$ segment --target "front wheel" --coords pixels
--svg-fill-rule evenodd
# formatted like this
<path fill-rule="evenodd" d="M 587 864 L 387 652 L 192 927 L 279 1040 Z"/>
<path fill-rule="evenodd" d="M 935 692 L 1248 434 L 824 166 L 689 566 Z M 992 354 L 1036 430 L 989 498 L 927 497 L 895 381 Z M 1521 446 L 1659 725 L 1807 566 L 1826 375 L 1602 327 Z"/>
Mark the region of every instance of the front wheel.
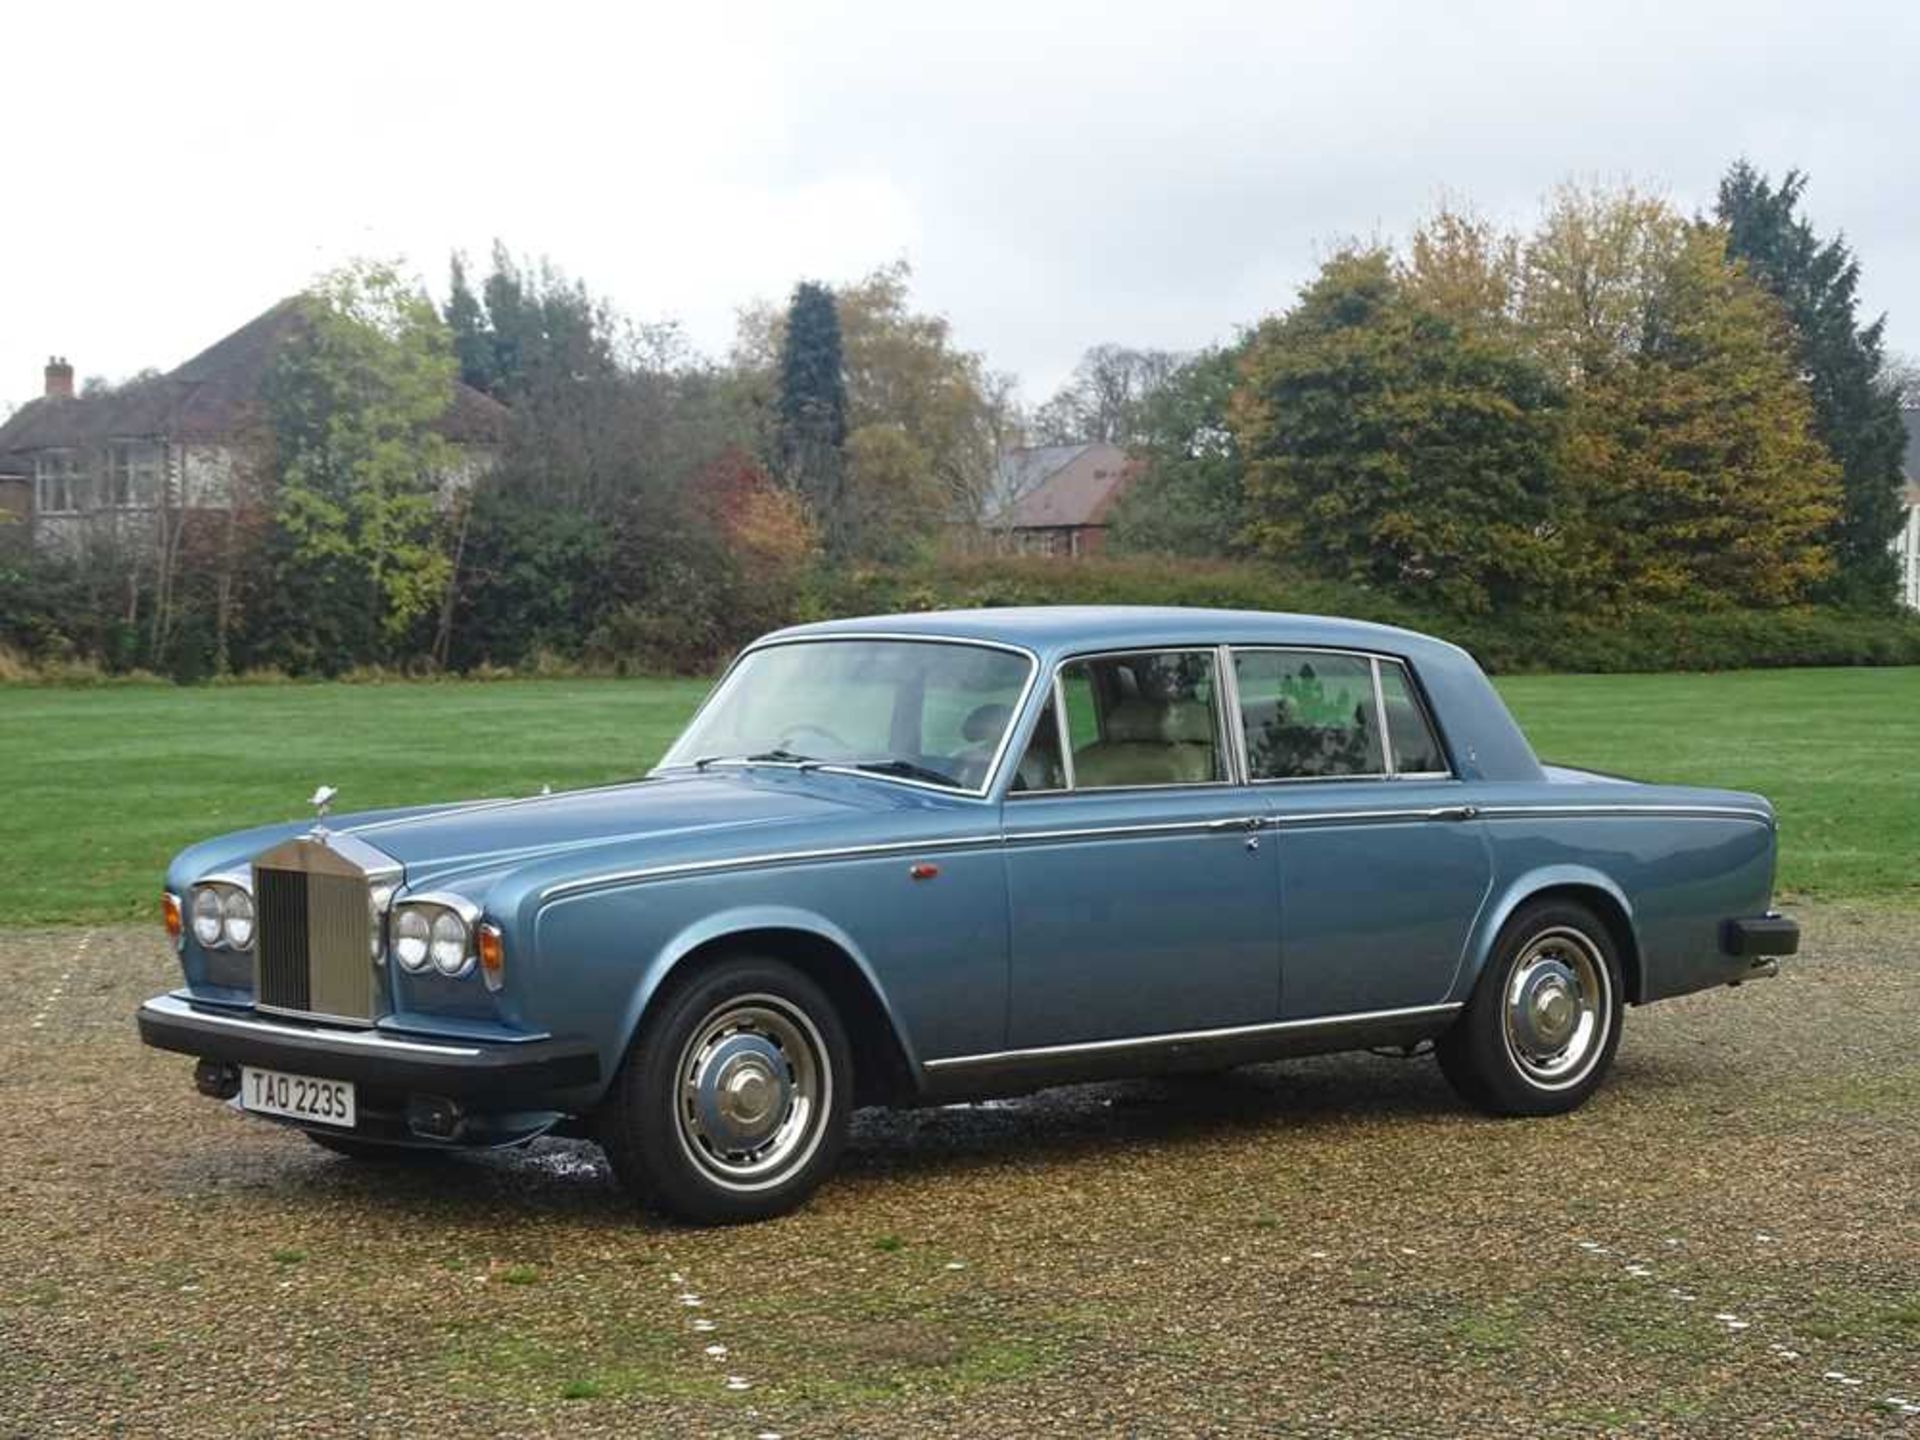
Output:
<path fill-rule="evenodd" d="M 1507 923 L 1463 1013 L 1437 1044 L 1437 1057 L 1447 1079 L 1462 1096 L 1481 1110 L 1500 1115 L 1543 1115 L 1569 1112 L 1581 1105 L 1603 1080 L 1618 1046 L 1623 1005 L 1620 964 L 1608 928 L 1588 908 L 1571 902 L 1550 900 L 1523 906 Z"/>
<path fill-rule="evenodd" d="M 807 976 L 781 961 L 740 956 L 703 969 L 656 1000 L 644 1020 L 600 1117 L 600 1138 L 619 1181 L 645 1203 L 694 1223 L 737 1223 L 782 1214 L 801 1204 L 834 1167 L 846 1139 L 853 1080 L 846 1030 L 825 994 Z"/>

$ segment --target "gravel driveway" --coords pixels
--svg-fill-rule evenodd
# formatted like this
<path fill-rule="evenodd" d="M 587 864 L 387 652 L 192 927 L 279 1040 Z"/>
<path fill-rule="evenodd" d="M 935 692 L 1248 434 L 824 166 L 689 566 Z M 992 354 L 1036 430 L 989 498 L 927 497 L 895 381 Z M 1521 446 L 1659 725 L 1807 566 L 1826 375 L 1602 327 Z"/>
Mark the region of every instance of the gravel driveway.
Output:
<path fill-rule="evenodd" d="M 25 1436 L 325 1434 L 782 1436 L 1920 1434 L 1920 913 L 1827 908 L 1803 914 L 1808 950 L 1780 979 L 1632 1012 L 1612 1083 L 1577 1116 L 1492 1122 L 1462 1111 L 1431 1064 L 1363 1056 L 1271 1066 L 1201 1081 L 1075 1087 L 1012 1103 L 861 1117 L 843 1175 L 799 1216 L 727 1233 L 669 1229 L 627 1211 L 592 1146 L 567 1143 L 429 1166 L 358 1166 L 191 1093 L 188 1060 L 141 1049 L 129 1016 L 140 998 L 172 982 L 165 943 L 144 930 L 0 932 L 0 1134 L 0 1434 Z"/>

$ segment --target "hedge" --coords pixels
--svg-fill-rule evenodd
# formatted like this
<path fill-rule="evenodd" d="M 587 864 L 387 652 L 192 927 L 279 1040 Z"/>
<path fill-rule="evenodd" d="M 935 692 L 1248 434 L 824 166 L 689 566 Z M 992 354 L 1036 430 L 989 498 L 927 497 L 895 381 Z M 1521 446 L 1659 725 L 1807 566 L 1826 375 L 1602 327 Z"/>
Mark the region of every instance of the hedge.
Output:
<path fill-rule="evenodd" d="M 818 579 L 803 608 L 812 617 L 1004 605 L 1125 604 L 1198 606 L 1340 615 L 1394 624 L 1439 636 L 1465 647 L 1492 673 L 1714 670 L 1801 666 L 1920 665 L 1920 613 L 1863 613 L 1824 606 L 1774 609 L 1638 609 L 1615 615 L 1519 612 L 1460 615 L 1418 607 L 1358 585 L 1297 577 L 1249 563 L 1137 559 L 1052 560 L 1038 557 L 955 560 L 905 569 L 843 572 Z"/>

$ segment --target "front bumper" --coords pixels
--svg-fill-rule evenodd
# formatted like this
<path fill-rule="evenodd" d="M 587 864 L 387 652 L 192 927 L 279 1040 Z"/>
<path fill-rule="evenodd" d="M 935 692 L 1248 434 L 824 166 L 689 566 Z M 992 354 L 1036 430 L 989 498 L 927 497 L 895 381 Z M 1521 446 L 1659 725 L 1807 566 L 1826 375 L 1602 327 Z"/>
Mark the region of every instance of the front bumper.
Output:
<path fill-rule="evenodd" d="M 348 1080 L 379 1089 L 493 1103 L 516 1111 L 542 1108 L 554 1094 L 594 1086 L 601 1076 L 597 1051 L 589 1041 L 555 1038 L 510 1043 L 406 1038 L 372 1030 L 344 1030 L 198 1006 L 176 994 L 156 996 L 141 1005 L 136 1017 L 142 1041 L 151 1046 L 208 1060 L 278 1069 L 322 1078 Z"/>

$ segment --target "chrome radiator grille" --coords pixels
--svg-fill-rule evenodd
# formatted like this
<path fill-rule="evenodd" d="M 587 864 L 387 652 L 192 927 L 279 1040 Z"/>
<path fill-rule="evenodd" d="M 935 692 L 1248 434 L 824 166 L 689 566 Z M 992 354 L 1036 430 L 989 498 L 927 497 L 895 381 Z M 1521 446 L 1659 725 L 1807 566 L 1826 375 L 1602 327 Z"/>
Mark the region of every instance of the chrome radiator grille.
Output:
<path fill-rule="evenodd" d="M 256 925 L 255 1005 L 266 1009 L 367 1022 L 379 1016 L 370 877 L 364 869 L 326 844 L 303 838 L 278 847 L 254 861 Z"/>

